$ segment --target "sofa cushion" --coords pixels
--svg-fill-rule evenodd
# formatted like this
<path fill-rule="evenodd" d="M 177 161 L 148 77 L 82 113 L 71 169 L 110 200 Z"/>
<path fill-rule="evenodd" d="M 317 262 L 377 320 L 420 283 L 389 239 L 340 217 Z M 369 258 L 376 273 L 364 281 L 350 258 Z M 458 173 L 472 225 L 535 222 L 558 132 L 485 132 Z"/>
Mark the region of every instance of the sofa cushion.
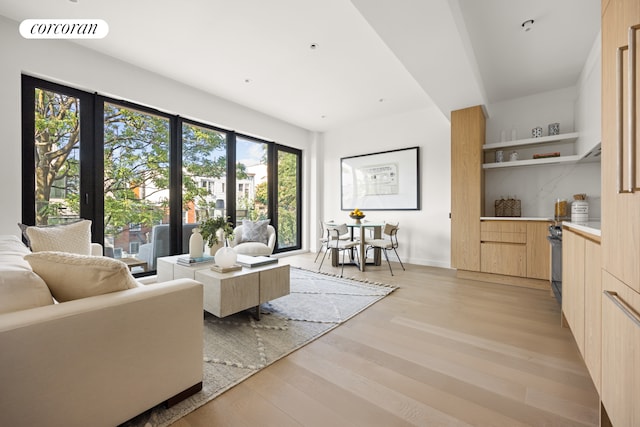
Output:
<path fill-rule="evenodd" d="M 268 244 L 268 230 L 267 226 L 270 224 L 270 219 L 255 221 L 247 220 L 243 220 L 243 225 L 240 242 L 258 242 Z"/>
<path fill-rule="evenodd" d="M 103 294 L 134 288 L 140 286 L 132 276 L 126 264 L 119 260 L 106 257 L 99 257 L 61 252 L 44 251 L 26 255 L 25 259 L 29 262 L 34 271 L 45 281 L 55 299 L 60 302 L 68 301 Z"/>
<path fill-rule="evenodd" d="M 0 268 L 0 314 L 15 311 L 49 305 L 54 303 L 51 293 L 44 281 L 39 276 L 29 269 L 15 270 L 7 270 Z"/>
<path fill-rule="evenodd" d="M 64 224 L 48 226 L 26 226 L 19 224 L 27 240 L 30 247 L 33 252 L 49 251 L 59 251 L 87 255 L 91 255 L 91 221 L 82 219 L 74 222 Z"/>
<path fill-rule="evenodd" d="M 31 252 L 16 235 L 0 235 L 0 313 L 4 313 L 53 304 L 53 299 L 50 292 L 45 283 L 38 275 L 33 272 L 28 262 L 23 257 Z"/>

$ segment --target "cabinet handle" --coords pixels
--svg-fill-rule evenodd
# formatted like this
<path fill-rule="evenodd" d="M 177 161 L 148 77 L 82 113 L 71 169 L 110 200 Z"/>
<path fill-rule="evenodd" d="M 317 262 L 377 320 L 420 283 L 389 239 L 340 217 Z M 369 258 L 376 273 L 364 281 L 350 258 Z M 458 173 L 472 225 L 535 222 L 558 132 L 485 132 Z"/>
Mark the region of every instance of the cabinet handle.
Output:
<path fill-rule="evenodd" d="M 622 46 L 617 49 L 616 63 L 617 85 L 616 97 L 617 105 L 616 111 L 617 127 L 617 193 L 626 193 L 627 191 L 623 189 L 623 181 L 624 181 L 622 164 L 623 160 L 623 134 L 624 130 L 623 105 L 623 54 L 628 48 L 628 46 Z"/>
<path fill-rule="evenodd" d="M 628 35 L 629 63 L 628 73 L 629 71 L 629 87 L 628 91 L 629 99 L 628 115 L 629 145 L 629 157 L 628 161 L 629 181 L 629 185 L 628 192 L 634 193 L 636 186 L 636 31 L 640 25 L 629 26 Z"/>
<path fill-rule="evenodd" d="M 634 313 L 619 297 L 617 293 L 612 291 L 606 291 L 606 290 L 602 293 L 613 302 L 629 319 L 633 321 L 636 326 L 640 327 L 640 320 Z"/>

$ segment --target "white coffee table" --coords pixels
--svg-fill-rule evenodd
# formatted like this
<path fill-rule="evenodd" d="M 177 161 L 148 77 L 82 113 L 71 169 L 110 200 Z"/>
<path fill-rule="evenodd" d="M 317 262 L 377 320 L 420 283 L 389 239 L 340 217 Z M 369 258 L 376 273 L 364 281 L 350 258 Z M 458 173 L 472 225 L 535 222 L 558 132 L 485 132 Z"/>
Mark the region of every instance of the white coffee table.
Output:
<path fill-rule="evenodd" d="M 281 265 L 277 263 L 251 268 L 244 267 L 240 270 L 222 273 L 211 270 L 212 263 L 206 263 L 194 266 L 184 266 L 177 263 L 177 256 L 158 258 L 157 263 L 158 282 L 166 281 L 179 278 L 191 278 L 204 284 L 204 310 L 218 317 L 224 317 L 256 306 L 256 318 L 260 317 L 259 304 L 290 294 L 290 277 L 288 264 Z"/>

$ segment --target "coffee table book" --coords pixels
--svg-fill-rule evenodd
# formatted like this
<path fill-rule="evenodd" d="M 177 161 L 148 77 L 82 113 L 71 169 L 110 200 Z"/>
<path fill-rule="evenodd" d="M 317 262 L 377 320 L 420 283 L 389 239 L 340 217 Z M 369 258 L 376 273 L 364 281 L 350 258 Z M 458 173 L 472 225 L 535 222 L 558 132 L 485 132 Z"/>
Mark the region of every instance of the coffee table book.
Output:
<path fill-rule="evenodd" d="M 241 270 L 242 266 L 238 264 L 235 264 L 229 267 L 223 267 L 216 264 L 215 263 L 212 267 L 211 265 L 211 270 L 220 273 L 225 273 L 233 271 Z"/>
<path fill-rule="evenodd" d="M 250 268 L 255 267 L 266 265 L 274 263 L 278 263 L 278 258 L 274 258 L 263 256 L 250 256 L 238 254 L 237 258 L 236 263 L 244 267 Z"/>
<path fill-rule="evenodd" d="M 193 266 L 193 265 L 205 263 L 212 262 L 214 261 L 214 257 L 209 255 L 205 255 L 202 257 L 196 258 L 192 258 L 188 256 L 185 256 L 177 258 L 176 262 L 181 265 L 189 266 Z"/>

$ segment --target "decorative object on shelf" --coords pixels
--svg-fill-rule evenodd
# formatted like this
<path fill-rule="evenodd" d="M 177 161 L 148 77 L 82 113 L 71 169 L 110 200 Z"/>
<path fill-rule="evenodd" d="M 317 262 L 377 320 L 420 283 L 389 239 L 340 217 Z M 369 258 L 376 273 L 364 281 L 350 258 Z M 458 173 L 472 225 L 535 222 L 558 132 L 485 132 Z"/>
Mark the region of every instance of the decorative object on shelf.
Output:
<path fill-rule="evenodd" d="M 554 157 L 558 157 L 562 154 L 559 152 L 552 152 L 548 153 L 541 153 L 535 154 L 533 155 L 533 159 L 550 158 Z"/>
<path fill-rule="evenodd" d="M 204 248 L 204 240 L 199 228 L 195 227 L 192 231 L 189 241 L 189 257 L 193 259 L 197 259 L 202 257 Z"/>
<path fill-rule="evenodd" d="M 512 151 L 510 155 L 510 161 L 517 161 L 519 158 L 518 152 L 516 151 Z"/>
<path fill-rule="evenodd" d="M 350 212 L 349 216 L 353 219 L 354 219 L 356 224 L 360 224 L 362 219 L 366 216 L 359 208 L 355 208 L 354 210 Z"/>
<path fill-rule="evenodd" d="M 215 264 L 221 268 L 227 268 L 231 267 L 235 265 L 237 259 L 237 255 L 236 251 L 232 248 L 228 246 L 224 246 L 217 250 L 215 254 Z"/>
<path fill-rule="evenodd" d="M 532 137 L 536 138 L 541 137 L 542 137 L 542 131 L 543 133 L 542 127 L 539 126 L 532 129 Z"/>
<path fill-rule="evenodd" d="M 508 198 L 506 199 L 502 198 L 495 201 L 495 217 L 521 217 L 521 200 L 512 198 Z"/>
<path fill-rule="evenodd" d="M 548 125 L 548 135 L 550 136 L 555 135 L 559 135 L 560 133 L 560 124 L 558 123 L 552 123 Z"/>
<path fill-rule="evenodd" d="M 504 154 L 503 150 L 499 150 L 495 152 L 495 162 L 500 163 L 504 161 Z"/>
<path fill-rule="evenodd" d="M 217 217 L 208 217 L 201 221 L 199 227 L 200 231 L 205 242 L 210 249 L 210 254 L 214 255 L 217 250 L 223 245 L 223 242 L 230 238 L 233 239 L 233 224 L 229 221 L 229 217 L 215 216 Z"/>

